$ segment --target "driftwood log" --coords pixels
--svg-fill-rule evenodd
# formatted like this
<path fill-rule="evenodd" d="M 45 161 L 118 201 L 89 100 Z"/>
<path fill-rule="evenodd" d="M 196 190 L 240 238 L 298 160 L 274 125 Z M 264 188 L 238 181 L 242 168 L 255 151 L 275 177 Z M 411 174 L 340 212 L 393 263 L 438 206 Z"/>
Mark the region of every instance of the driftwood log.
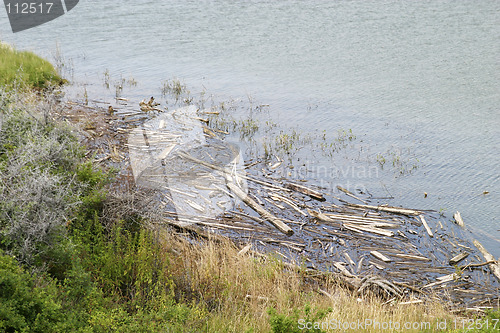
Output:
<path fill-rule="evenodd" d="M 500 282 L 500 263 L 485 249 L 481 243 L 474 239 L 473 243 L 476 247 L 482 254 L 485 259 L 485 260 L 490 262 L 489 265 L 491 271 Z"/>
<path fill-rule="evenodd" d="M 381 211 L 411 216 L 421 215 L 423 213 L 417 210 L 397 207 L 385 206 L 379 205 L 381 206 L 365 205 L 348 203 L 347 206 L 349 206 L 364 209 L 368 209 L 377 211 Z"/>
<path fill-rule="evenodd" d="M 227 186 L 231 191 L 233 193 L 265 219 L 271 223 L 279 230 L 288 236 L 292 236 L 294 232 L 290 227 L 270 213 L 263 208 L 256 202 L 252 199 L 242 190 L 236 185 L 228 181 Z"/>

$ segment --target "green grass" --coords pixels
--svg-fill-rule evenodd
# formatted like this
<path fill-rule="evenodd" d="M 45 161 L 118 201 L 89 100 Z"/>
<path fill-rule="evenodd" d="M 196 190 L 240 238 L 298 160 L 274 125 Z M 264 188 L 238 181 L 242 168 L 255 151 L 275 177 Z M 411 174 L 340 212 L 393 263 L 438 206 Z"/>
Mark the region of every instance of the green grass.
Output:
<path fill-rule="evenodd" d="M 44 89 L 52 85 L 59 85 L 63 83 L 62 77 L 60 77 L 52 64 L 46 60 L 41 58 L 33 53 L 28 51 L 18 51 L 5 44 L 0 41 L 0 85 L 8 89 L 18 88 L 25 89 Z"/>

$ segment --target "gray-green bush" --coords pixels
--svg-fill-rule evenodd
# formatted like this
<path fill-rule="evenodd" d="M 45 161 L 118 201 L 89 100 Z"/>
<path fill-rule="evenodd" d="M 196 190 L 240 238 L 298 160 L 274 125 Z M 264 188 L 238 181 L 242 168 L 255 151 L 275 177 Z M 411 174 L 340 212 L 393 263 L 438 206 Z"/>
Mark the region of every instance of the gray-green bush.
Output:
<path fill-rule="evenodd" d="M 39 100 L 36 107 L 44 112 L 29 112 L 29 95 L 20 96 L 13 93 L 7 94 L 3 91 L 0 95 L 0 102 L 2 117 L 2 125 L 0 133 L 0 246 L 10 255 L 14 255 L 22 263 L 35 266 L 45 257 L 54 255 L 54 251 L 64 253 L 64 249 L 59 249 L 66 238 L 65 224 L 71 210 L 77 202 L 79 189 L 69 171 L 76 168 L 82 156 L 78 142 L 69 129 L 56 125 L 48 116 L 51 106 L 48 100 Z"/>

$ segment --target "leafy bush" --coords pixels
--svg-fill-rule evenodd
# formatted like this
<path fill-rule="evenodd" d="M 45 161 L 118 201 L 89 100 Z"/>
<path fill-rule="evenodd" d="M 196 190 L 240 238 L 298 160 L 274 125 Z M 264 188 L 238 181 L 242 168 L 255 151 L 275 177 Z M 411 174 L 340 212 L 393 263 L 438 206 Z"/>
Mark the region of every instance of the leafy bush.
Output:
<path fill-rule="evenodd" d="M 48 332 L 57 331 L 56 327 L 61 326 L 61 321 L 63 318 L 61 310 L 61 304 L 56 301 L 54 296 L 57 294 L 54 283 L 49 284 L 43 288 L 36 288 L 33 277 L 21 269 L 13 258 L 0 253 L 0 330 L 4 332 Z"/>
<path fill-rule="evenodd" d="M 269 319 L 272 330 L 275 333 L 296 333 L 303 332 L 306 327 L 306 323 L 310 323 L 311 328 L 307 327 L 307 332 L 323 332 L 320 327 L 315 327 L 313 323 L 318 323 L 325 318 L 328 313 L 332 311 L 331 309 L 313 311 L 309 305 L 305 305 L 303 312 L 295 308 L 291 315 L 280 314 L 273 308 L 268 309 Z"/>

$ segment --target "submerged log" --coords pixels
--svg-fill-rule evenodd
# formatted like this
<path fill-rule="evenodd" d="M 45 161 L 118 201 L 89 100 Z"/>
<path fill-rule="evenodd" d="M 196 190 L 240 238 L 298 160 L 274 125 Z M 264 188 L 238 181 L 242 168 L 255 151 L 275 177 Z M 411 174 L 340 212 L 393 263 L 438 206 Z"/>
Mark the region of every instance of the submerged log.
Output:
<path fill-rule="evenodd" d="M 482 266 L 488 265 L 492 263 L 496 263 L 495 259 L 494 260 L 488 261 L 481 263 L 473 264 L 469 264 L 458 267 L 462 270 L 469 268 L 481 267 Z"/>
<path fill-rule="evenodd" d="M 337 186 L 337 189 L 343 192 L 347 195 L 355 199 L 364 203 L 365 204 L 367 204 L 367 202 L 356 196 L 351 192 L 344 188 L 340 186 Z"/>
<path fill-rule="evenodd" d="M 369 209 L 378 211 L 382 211 L 399 214 L 410 216 L 414 216 L 423 214 L 419 211 L 418 210 L 402 208 L 397 207 L 385 206 L 380 206 L 366 205 L 347 203 L 347 206 L 355 207 L 356 208 Z"/>
<path fill-rule="evenodd" d="M 452 266 L 455 265 L 469 256 L 469 253 L 463 252 L 462 252 L 449 260 L 449 264 Z"/>
<path fill-rule="evenodd" d="M 304 212 L 295 204 L 289 199 L 281 196 L 277 194 L 273 194 L 271 195 L 270 195 L 273 200 L 277 199 L 287 204 L 292 208 L 299 213 L 304 216 L 306 216 L 308 215 Z"/>
<path fill-rule="evenodd" d="M 326 200 L 322 194 L 316 191 L 301 185 L 296 184 L 292 183 L 288 183 L 284 186 L 290 189 L 307 195 L 312 198 L 322 202 Z"/>
<path fill-rule="evenodd" d="M 476 247 L 482 254 L 486 261 L 490 261 L 491 262 L 489 265 L 491 271 L 500 282 L 500 264 L 483 246 L 483 245 L 476 240 L 474 240 L 473 243 Z"/>

